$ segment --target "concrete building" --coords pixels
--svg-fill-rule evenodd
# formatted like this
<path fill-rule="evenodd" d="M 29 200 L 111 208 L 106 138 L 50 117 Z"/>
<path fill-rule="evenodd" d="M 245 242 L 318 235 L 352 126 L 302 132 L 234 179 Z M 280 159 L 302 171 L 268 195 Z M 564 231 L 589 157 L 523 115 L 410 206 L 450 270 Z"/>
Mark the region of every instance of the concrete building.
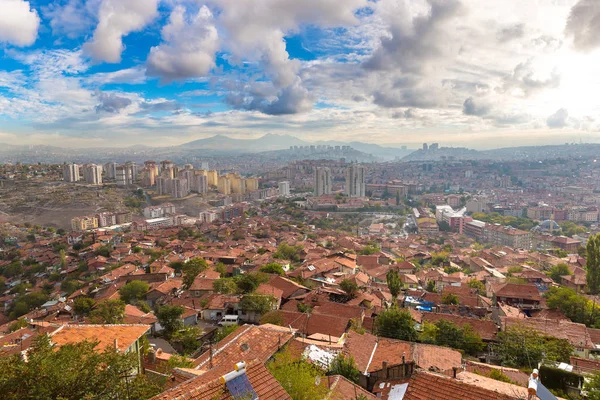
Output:
<path fill-rule="evenodd" d="M 222 176 L 218 177 L 217 187 L 220 194 L 221 193 L 227 195 L 231 194 L 231 182 L 229 178 L 225 176 Z M 209 176 L 209 183 L 210 181 L 210 174 Z"/>
<path fill-rule="evenodd" d="M 249 192 L 256 191 L 259 189 L 258 180 L 257 178 L 246 178 L 246 190 Z"/>
<path fill-rule="evenodd" d="M 172 180 L 172 187 L 171 196 L 175 198 L 181 198 L 185 197 L 190 194 L 189 193 L 189 187 L 187 179 L 180 178 L 176 178 Z"/>
<path fill-rule="evenodd" d="M 86 182 L 93 185 L 98 185 L 102 184 L 102 167 L 98 165 L 94 164 L 87 164 L 83 166 L 83 177 Z"/>
<path fill-rule="evenodd" d="M 79 167 L 78 165 L 74 163 L 69 163 L 71 164 L 67 164 L 63 165 L 63 177 L 65 182 L 76 182 L 80 180 L 80 176 Z"/>
<path fill-rule="evenodd" d="M 155 185 L 155 182 L 156 176 L 154 173 L 153 169 L 152 169 L 148 167 L 144 167 L 142 170 L 142 177 L 141 182 L 142 186 L 147 187 L 151 187 Z"/>
<path fill-rule="evenodd" d="M 168 217 L 160 217 L 162 218 L 158 218 L 148 219 L 145 221 L 148 229 L 155 229 L 168 227 L 173 225 L 173 223 L 172 218 Z"/>
<path fill-rule="evenodd" d="M 345 190 L 346 194 L 350 197 L 365 197 L 365 169 L 362 165 L 358 164 L 352 164 L 347 167 L 346 173 L 346 186 Z"/>
<path fill-rule="evenodd" d="M 280 196 L 289 196 L 290 194 L 290 185 L 288 181 L 281 181 L 283 182 L 279 182 L 278 187 Z"/>
<path fill-rule="evenodd" d="M 136 179 L 137 175 L 137 167 L 135 162 L 128 162 L 123 165 L 118 166 L 116 169 L 116 181 L 117 185 L 124 186 L 129 186 L 133 184 Z"/>
<path fill-rule="evenodd" d="M 231 183 L 231 192 L 235 194 L 245 194 L 247 190 L 246 185 L 246 180 L 238 175 L 236 174 L 228 174 L 228 177 Z"/>
<path fill-rule="evenodd" d="M 216 170 L 210 170 L 207 173 L 208 183 L 209 184 L 207 185 L 218 186 L 218 182 L 219 178 L 218 174 Z"/>
<path fill-rule="evenodd" d="M 208 211 L 203 211 L 205 212 L 200 212 L 199 217 L 200 221 L 203 222 L 210 223 L 218 219 L 219 217 L 217 213 Z"/>
<path fill-rule="evenodd" d="M 163 176 L 159 176 L 156 180 L 157 192 L 160 195 L 170 195 L 172 188 L 172 179 Z"/>
<path fill-rule="evenodd" d="M 190 190 L 197 193 L 201 194 L 205 194 L 207 193 L 208 183 L 207 176 L 200 174 L 199 174 L 197 170 L 196 173 L 192 178 L 190 185 Z"/>
<path fill-rule="evenodd" d="M 112 226 L 117 224 L 116 217 L 114 213 L 104 212 L 105 213 L 100 213 L 95 216 L 97 218 L 98 222 L 98 227 L 103 227 Z"/>
<path fill-rule="evenodd" d="M 514 248 L 531 249 L 531 232 L 524 231 L 508 226 L 504 226 L 497 224 L 487 224 L 484 229 L 483 236 L 483 241 L 498 246 L 508 246 Z"/>
<path fill-rule="evenodd" d="M 331 194 L 332 190 L 332 179 L 331 172 L 330 168 L 326 167 L 316 167 L 314 174 L 314 195 L 319 196 L 327 194 Z"/>
<path fill-rule="evenodd" d="M 105 179 L 109 179 L 112 180 L 116 179 L 116 173 L 117 163 L 115 162 L 109 162 L 104 164 L 103 169 L 104 169 Z"/>
<path fill-rule="evenodd" d="M 87 216 L 82 217 L 76 217 L 71 220 L 72 228 L 73 231 L 83 231 L 98 228 L 98 219 L 95 217 Z"/>

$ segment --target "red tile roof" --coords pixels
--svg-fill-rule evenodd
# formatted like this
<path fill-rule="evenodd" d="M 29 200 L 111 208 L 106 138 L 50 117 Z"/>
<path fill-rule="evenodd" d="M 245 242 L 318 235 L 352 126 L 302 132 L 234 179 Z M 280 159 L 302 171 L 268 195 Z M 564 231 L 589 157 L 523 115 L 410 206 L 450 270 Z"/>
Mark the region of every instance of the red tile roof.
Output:
<path fill-rule="evenodd" d="M 125 351 L 150 329 L 149 325 L 122 325 L 63 325 L 54 331 L 51 335 L 51 341 L 58 346 L 85 341 L 98 341 L 97 350 L 102 351 L 107 348 L 116 346 L 120 351 Z"/>
<path fill-rule="evenodd" d="M 542 335 L 554 337 L 561 339 L 565 339 L 572 345 L 577 348 L 581 348 L 594 349 L 595 347 L 587 328 L 584 324 L 576 323 L 564 320 L 533 318 L 521 318 L 501 317 L 503 330 L 515 326 L 523 326 L 530 329 L 535 329 Z"/>
<path fill-rule="evenodd" d="M 377 396 L 374 395 L 340 375 L 327 376 L 330 391 L 325 400 L 343 400 L 358 399 L 360 395 L 366 400 L 377 400 Z"/>
<path fill-rule="evenodd" d="M 478 333 L 484 341 L 485 340 L 492 341 L 496 339 L 496 334 L 498 330 L 495 323 L 490 320 L 484 320 L 459 316 L 448 314 L 424 312 L 421 317 L 422 321 L 431 323 L 435 323 L 440 320 L 445 320 L 459 326 L 468 325 L 472 327 L 474 331 Z"/>

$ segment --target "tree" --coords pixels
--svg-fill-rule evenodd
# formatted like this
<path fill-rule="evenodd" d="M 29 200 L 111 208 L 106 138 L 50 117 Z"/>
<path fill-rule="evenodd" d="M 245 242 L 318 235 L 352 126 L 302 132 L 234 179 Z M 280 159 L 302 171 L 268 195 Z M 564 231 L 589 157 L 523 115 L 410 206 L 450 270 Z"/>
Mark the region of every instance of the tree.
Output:
<path fill-rule="evenodd" d="M 340 287 L 350 298 L 354 298 L 356 295 L 358 291 L 358 286 L 355 281 L 348 279 L 343 279 L 340 283 Z"/>
<path fill-rule="evenodd" d="M 152 311 L 152 310 L 149 305 L 144 301 L 140 300 L 136 302 L 135 305 L 138 309 L 145 313 L 148 313 Z"/>
<path fill-rule="evenodd" d="M 273 376 L 280 384 L 290 396 L 294 400 L 307 400 L 320 399 L 324 398 L 328 392 L 327 385 L 316 384 L 323 376 L 322 371 L 316 366 L 302 359 L 298 360 L 293 358 L 289 351 L 285 350 L 275 355 L 274 361 L 270 362 L 267 367 Z"/>
<path fill-rule="evenodd" d="M 250 273 L 236 277 L 236 282 L 238 289 L 241 293 L 250 293 L 256 290 L 261 283 L 265 283 L 269 281 L 268 275 L 258 272 L 260 273 Z"/>
<path fill-rule="evenodd" d="M 429 280 L 427 281 L 426 290 L 429 292 L 435 293 L 437 292 L 436 285 L 435 281 L 433 280 Z"/>
<path fill-rule="evenodd" d="M 199 327 L 195 326 L 185 326 L 172 334 L 171 339 L 172 342 L 177 343 L 181 346 L 183 350 L 183 354 L 191 354 L 199 348 L 200 344 L 198 339 L 202 335 L 202 331 Z"/>
<path fill-rule="evenodd" d="M 14 332 L 18 330 L 26 327 L 29 325 L 26 319 L 24 318 L 20 319 L 19 319 L 13 323 L 9 326 L 8 331 L 9 333 Z"/>
<path fill-rule="evenodd" d="M 272 310 L 275 300 L 272 296 L 259 295 L 255 294 L 251 294 L 243 296 L 239 303 L 239 307 L 242 311 L 247 312 L 254 312 L 262 316 L 263 315 Z"/>
<path fill-rule="evenodd" d="M 596 373 L 590 377 L 585 383 L 584 388 L 587 393 L 587 400 L 600 400 L 600 373 Z"/>
<path fill-rule="evenodd" d="M 571 275 L 571 273 L 570 269 L 567 264 L 563 263 L 559 263 L 559 264 L 552 266 L 549 271 L 548 274 L 554 282 L 561 284 L 561 276 L 570 275 Z"/>
<path fill-rule="evenodd" d="M 387 273 L 386 276 L 387 285 L 392 295 L 394 303 L 395 302 L 402 288 L 403 284 L 399 277 L 398 270 L 394 269 L 390 269 Z"/>
<path fill-rule="evenodd" d="M 238 288 L 235 281 L 231 278 L 220 278 L 213 281 L 213 290 L 218 293 L 223 294 L 228 294 L 235 293 Z"/>
<path fill-rule="evenodd" d="M 208 268 L 208 265 L 204 259 L 200 258 L 194 258 L 187 261 L 184 265 L 182 270 L 183 272 L 183 285 L 186 289 L 190 287 L 193 283 L 195 279 L 200 273 Z"/>
<path fill-rule="evenodd" d="M 91 311 L 95 303 L 95 302 L 92 298 L 86 297 L 79 297 L 74 300 L 74 313 L 77 315 L 88 315 Z"/>
<path fill-rule="evenodd" d="M 299 262 L 301 259 L 300 253 L 303 249 L 302 245 L 291 246 L 284 242 L 282 242 L 278 247 L 276 252 L 273 254 L 273 258 L 280 259 L 288 260 L 292 262 Z"/>
<path fill-rule="evenodd" d="M 241 326 L 238 325 L 229 325 L 231 326 L 226 326 L 218 328 L 213 338 L 214 342 L 218 342 L 220 341 L 235 331 Z"/>
<path fill-rule="evenodd" d="M 46 334 L 36 338 L 25 359 L 18 354 L 13 356 L 0 358 L 0 392 L 5 400 L 59 399 L 64 400 L 93 399 L 103 400 L 128 398 L 141 400 L 160 393 L 163 389 L 158 385 L 150 383 L 144 375 L 140 374 L 133 378 L 125 378 L 138 366 L 135 352 L 120 353 L 110 346 L 101 352 L 94 350 L 98 343 L 85 341 L 80 343 L 64 345 L 60 347 L 52 346 L 50 339 Z"/>
<path fill-rule="evenodd" d="M 436 344 L 438 332 L 438 328 L 435 324 L 425 321 L 424 321 L 421 327 L 421 332 L 419 332 L 418 337 L 419 341 L 423 343 L 430 344 Z"/>
<path fill-rule="evenodd" d="M 66 254 L 64 249 L 61 249 L 59 252 L 60 266 L 62 269 L 66 269 L 67 265 L 67 261 Z"/>
<path fill-rule="evenodd" d="M 576 293 L 573 289 L 562 287 L 551 287 L 545 294 L 547 306 L 551 309 L 555 309 L 559 310 L 574 322 L 583 323 L 589 326 L 594 326 L 596 318 L 596 315 L 600 316 L 600 313 L 596 305 L 585 297 Z"/>
<path fill-rule="evenodd" d="M 156 314 L 159 324 L 163 327 L 166 338 L 170 338 L 173 333 L 177 331 L 183 327 L 183 321 L 180 319 L 184 312 L 184 308 L 180 306 L 165 305 L 158 308 Z"/>
<path fill-rule="evenodd" d="M 149 291 L 150 287 L 148 283 L 143 281 L 138 280 L 134 280 L 129 282 L 124 285 L 119 289 L 119 293 L 122 300 L 126 303 L 132 303 L 144 299 L 146 293 Z"/>
<path fill-rule="evenodd" d="M 443 304 L 452 305 L 458 305 L 460 302 L 458 296 L 452 293 L 447 293 L 442 296 L 442 302 Z"/>
<path fill-rule="evenodd" d="M 593 294 L 598 294 L 600 287 L 600 234 L 591 235 L 588 239 L 586 250 L 587 257 L 586 262 L 587 273 L 586 274 L 586 280 L 589 291 Z"/>
<path fill-rule="evenodd" d="M 73 279 L 67 279 L 63 281 L 62 280 L 60 287 L 61 291 L 63 291 L 69 296 L 75 292 L 77 290 L 82 287 L 82 284 L 77 281 Z"/>
<path fill-rule="evenodd" d="M 485 289 L 485 285 L 480 281 L 474 278 L 468 281 L 468 286 L 472 288 L 477 289 L 479 295 L 485 295 L 486 291 Z"/>
<path fill-rule="evenodd" d="M 282 326 L 284 322 L 284 320 L 279 310 L 276 310 L 268 312 L 261 317 L 260 322 L 261 325 L 266 324 L 270 324 L 275 325 Z"/>
<path fill-rule="evenodd" d="M 93 323 L 100 324 L 119 324 L 123 322 L 124 317 L 125 303 L 120 300 L 108 300 L 99 304 L 90 314 L 90 319 Z"/>
<path fill-rule="evenodd" d="M 280 264 L 276 263 L 270 263 L 265 265 L 260 268 L 260 272 L 266 273 L 277 274 L 281 276 L 285 276 L 285 272 L 283 268 Z"/>
<path fill-rule="evenodd" d="M 417 338 L 417 333 L 414 326 L 411 314 L 405 310 L 400 310 L 396 307 L 384 310 L 375 320 L 375 330 L 378 335 L 390 338 L 411 341 L 415 341 Z"/>
<path fill-rule="evenodd" d="M 355 383 L 359 383 L 359 378 L 361 374 L 356 365 L 354 358 L 350 355 L 349 357 L 345 357 L 344 353 L 339 353 L 337 357 L 333 360 L 328 371 L 327 375 L 342 375 L 347 379 Z"/>

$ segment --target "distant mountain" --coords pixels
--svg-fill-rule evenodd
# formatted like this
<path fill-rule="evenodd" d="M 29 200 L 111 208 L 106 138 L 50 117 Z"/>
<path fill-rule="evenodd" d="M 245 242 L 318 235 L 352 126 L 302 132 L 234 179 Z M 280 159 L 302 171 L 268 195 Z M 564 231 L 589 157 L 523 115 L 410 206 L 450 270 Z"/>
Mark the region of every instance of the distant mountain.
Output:
<path fill-rule="evenodd" d="M 219 135 L 182 144 L 178 147 L 185 150 L 202 150 L 207 149 L 223 151 L 238 152 L 257 152 L 288 149 L 291 146 L 299 146 L 308 145 L 308 143 L 291 135 L 268 134 L 256 139 L 236 139 L 223 135 Z"/>

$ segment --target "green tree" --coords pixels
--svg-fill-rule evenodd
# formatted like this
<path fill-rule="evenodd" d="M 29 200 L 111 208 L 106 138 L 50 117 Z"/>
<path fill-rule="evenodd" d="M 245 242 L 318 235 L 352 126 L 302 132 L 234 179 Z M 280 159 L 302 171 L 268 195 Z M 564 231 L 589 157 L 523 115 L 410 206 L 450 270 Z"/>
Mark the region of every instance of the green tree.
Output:
<path fill-rule="evenodd" d="M 437 326 L 433 323 L 428 322 L 424 321 L 421 326 L 421 332 L 418 333 L 418 340 L 423 343 L 430 344 L 436 344 L 438 332 Z"/>
<path fill-rule="evenodd" d="M 136 353 L 120 353 L 110 346 L 100 353 L 95 348 L 98 343 L 84 341 L 76 344 L 70 344 L 59 347 L 53 346 L 48 335 L 40 335 L 34 342 L 28 353 L 26 360 L 18 354 L 13 356 L 0 358 L 0 392 L 4 400 L 22 400 L 55 399 L 68 400 L 91 399 L 106 400 L 118 398 L 136 400 L 142 400 L 162 392 L 161 387 L 148 381 L 142 374 L 126 379 L 137 366 Z"/>
<path fill-rule="evenodd" d="M 26 319 L 24 318 L 17 320 L 9 326 L 8 331 L 9 333 L 14 332 L 18 330 L 26 327 L 29 325 Z"/>
<path fill-rule="evenodd" d="M 316 366 L 302 359 L 298 360 L 293 358 L 287 349 L 275 355 L 274 361 L 270 362 L 267 367 L 271 373 L 293 400 L 311 400 L 324 398 L 328 392 L 327 385 L 321 385 L 316 383 L 323 375 L 322 371 Z"/>
<path fill-rule="evenodd" d="M 185 326 L 174 332 L 171 336 L 171 342 L 177 343 L 181 346 L 183 350 L 183 354 L 189 355 L 196 351 L 200 345 L 199 339 L 202 334 L 202 330 L 196 326 Z"/>
<path fill-rule="evenodd" d="M 59 252 L 60 266 L 62 269 L 66 269 L 67 265 L 67 261 L 66 254 L 64 249 L 61 249 Z"/>
<path fill-rule="evenodd" d="M 361 374 L 352 356 L 346 357 L 343 353 L 339 353 L 337 357 L 333 360 L 329 368 L 327 375 L 342 375 L 347 379 L 355 383 L 359 383 L 359 378 Z"/>
<path fill-rule="evenodd" d="M 152 311 L 151 307 L 144 301 L 140 300 L 136 302 L 135 305 L 138 309 L 145 313 L 148 313 Z"/>
<path fill-rule="evenodd" d="M 593 294 L 597 294 L 600 290 L 600 234 L 598 234 L 589 236 L 586 248 L 587 259 L 586 260 L 586 269 L 587 267 L 586 279 L 588 290 Z"/>
<path fill-rule="evenodd" d="M 545 294 L 547 306 L 551 309 L 555 309 L 559 310 L 574 322 L 583 323 L 591 326 L 595 323 L 595 319 L 600 317 L 600 310 L 597 310 L 593 302 L 590 301 L 585 297 L 576 293 L 573 289 L 562 287 L 551 287 Z"/>
<path fill-rule="evenodd" d="M 587 393 L 587 400 L 600 400 L 600 373 L 596 373 L 590 377 L 585 383 L 584 388 Z"/>
<path fill-rule="evenodd" d="M 400 310 L 396 307 L 384 310 L 375 320 L 375 330 L 378 335 L 390 338 L 411 341 L 415 341 L 417 338 L 417 333 L 415 329 L 411 314 L 405 310 Z"/>
<path fill-rule="evenodd" d="M 260 268 L 260 272 L 266 273 L 277 274 L 281 276 L 285 276 L 285 272 L 283 268 L 280 264 L 276 263 L 270 263 L 265 265 Z"/>
<path fill-rule="evenodd" d="M 236 283 L 238 287 L 238 291 L 242 293 L 250 293 L 255 291 L 261 283 L 265 283 L 269 281 L 269 276 L 265 274 L 259 272 L 257 273 L 250 273 L 239 276 L 236 277 Z"/>
<path fill-rule="evenodd" d="M 495 351 L 500 358 L 502 365 L 514 367 L 527 367 L 531 368 L 539 363 L 543 357 L 547 360 L 565 362 L 569 362 L 569 357 L 573 350 L 573 348 L 566 339 L 547 338 L 541 335 L 536 331 L 529 328 L 523 325 L 516 325 L 510 327 L 505 331 L 497 333 L 498 342 L 495 347 Z"/>
<path fill-rule="evenodd" d="M 435 281 L 431 280 L 428 280 L 427 282 L 426 289 L 428 292 L 435 293 L 437 292 L 436 285 Z"/>
<path fill-rule="evenodd" d="M 255 294 L 248 294 L 243 296 L 239 303 L 239 307 L 242 311 L 247 312 L 253 312 L 257 313 L 261 316 L 272 310 L 275 300 L 272 296 L 259 295 Z"/>
<path fill-rule="evenodd" d="M 358 291 L 358 287 L 355 281 L 348 279 L 344 279 L 339 283 L 340 287 L 350 298 L 354 298 L 356 295 Z"/>
<path fill-rule="evenodd" d="M 386 277 L 387 285 L 393 298 L 394 304 L 402 288 L 403 284 L 399 277 L 398 270 L 394 269 L 391 269 L 387 272 Z"/>
<path fill-rule="evenodd" d="M 284 322 L 284 320 L 279 310 L 276 310 L 268 312 L 261 317 L 260 322 L 261 325 L 266 324 L 271 324 L 275 325 L 282 326 Z"/>
<path fill-rule="evenodd" d="M 133 303 L 144 299 L 147 292 L 149 291 L 150 287 L 148 283 L 143 281 L 137 280 L 133 280 L 123 285 L 119 290 L 119 294 L 121 299 L 126 303 Z"/>
<path fill-rule="evenodd" d="M 218 293 L 223 294 L 228 294 L 235 293 L 238 288 L 234 279 L 230 278 L 222 278 L 216 279 L 213 283 L 213 290 Z"/>
<path fill-rule="evenodd" d="M 183 274 L 183 285 L 186 289 L 190 287 L 193 283 L 196 277 L 202 272 L 208 268 L 208 265 L 204 259 L 200 258 L 194 258 L 187 261 L 184 265 L 182 270 Z"/>
<path fill-rule="evenodd" d="M 443 304 L 452 305 L 458 305 L 460 302 L 458 296 L 452 293 L 447 293 L 442 295 L 442 302 Z"/>
<path fill-rule="evenodd" d="M 62 280 L 60 287 L 61 291 L 65 292 L 69 297 L 72 294 L 77 290 L 82 287 L 82 284 L 77 281 L 73 279 L 67 279 L 63 281 Z"/>
<path fill-rule="evenodd" d="M 561 276 L 570 275 L 571 275 L 571 273 L 570 269 L 567 264 L 563 263 L 559 263 L 559 264 L 552 266 L 548 272 L 548 274 L 553 281 L 560 284 L 561 282 Z"/>
<path fill-rule="evenodd" d="M 237 330 L 240 326 L 238 325 L 229 325 L 231 326 L 226 326 L 218 328 L 213 338 L 214 342 L 216 343 L 220 341 L 229 335 Z"/>
<path fill-rule="evenodd" d="M 468 281 L 468 286 L 472 288 L 477 289 L 479 295 L 485 295 L 486 291 L 485 289 L 485 285 L 480 281 L 476 279 L 472 279 Z"/>
<path fill-rule="evenodd" d="M 74 313 L 77 315 L 88 315 L 91 311 L 94 305 L 95 305 L 95 301 L 91 298 L 87 297 L 79 297 L 74 300 Z"/>
<path fill-rule="evenodd" d="M 273 254 L 273 258 L 280 259 L 288 260 L 292 262 L 297 262 L 301 261 L 301 257 L 300 253 L 303 249 L 302 245 L 291 246 L 284 242 L 278 245 L 277 251 Z"/>
<path fill-rule="evenodd" d="M 180 319 L 184 312 L 184 308 L 180 306 L 165 305 L 158 308 L 156 314 L 159 324 L 163 327 L 165 336 L 168 338 L 183 327 L 183 321 Z"/>
<path fill-rule="evenodd" d="M 100 324 L 122 324 L 124 317 L 125 303 L 120 300 L 108 300 L 99 304 L 90 314 L 90 319 L 93 323 Z"/>

